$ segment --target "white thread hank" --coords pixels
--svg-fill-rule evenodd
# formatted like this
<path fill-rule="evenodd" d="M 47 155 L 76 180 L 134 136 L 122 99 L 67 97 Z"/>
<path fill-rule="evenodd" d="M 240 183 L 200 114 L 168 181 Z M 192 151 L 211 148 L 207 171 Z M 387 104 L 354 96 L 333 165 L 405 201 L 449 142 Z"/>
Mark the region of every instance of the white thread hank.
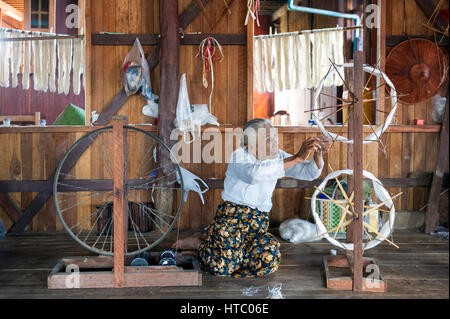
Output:
<path fill-rule="evenodd" d="M 242 294 L 249 297 L 253 296 L 261 291 L 263 287 L 259 287 L 252 286 L 245 288 L 241 289 Z"/>
<path fill-rule="evenodd" d="M 268 290 L 269 294 L 267 298 L 270 299 L 285 299 L 285 298 L 282 294 L 282 283 L 279 283 L 276 285 L 271 289 L 269 285 L 268 288 Z"/>

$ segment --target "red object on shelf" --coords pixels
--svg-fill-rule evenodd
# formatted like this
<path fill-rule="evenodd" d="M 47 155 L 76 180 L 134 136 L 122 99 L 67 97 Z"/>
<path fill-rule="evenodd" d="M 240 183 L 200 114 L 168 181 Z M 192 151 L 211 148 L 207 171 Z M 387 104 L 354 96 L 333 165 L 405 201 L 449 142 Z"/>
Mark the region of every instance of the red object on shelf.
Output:
<path fill-rule="evenodd" d="M 416 120 L 415 121 L 415 125 L 423 126 L 424 124 L 424 120 L 422 119 L 418 119 Z"/>
<path fill-rule="evenodd" d="M 448 22 L 449 22 L 449 9 L 444 9 L 440 11 L 440 15 L 442 19 Z"/>

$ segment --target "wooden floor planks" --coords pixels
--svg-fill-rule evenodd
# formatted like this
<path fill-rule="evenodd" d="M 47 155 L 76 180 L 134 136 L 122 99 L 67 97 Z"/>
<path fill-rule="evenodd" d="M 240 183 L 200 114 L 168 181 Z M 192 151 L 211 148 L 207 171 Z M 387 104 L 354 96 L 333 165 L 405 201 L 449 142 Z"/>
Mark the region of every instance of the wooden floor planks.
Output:
<path fill-rule="evenodd" d="M 70 256 L 87 256 L 92 255 L 78 245 L 66 233 L 11 235 L 0 241 L 0 299 L 9 298 L 123 298 L 182 299 L 186 298 L 203 299 L 243 299 L 266 298 L 268 294 L 267 287 L 273 287 L 278 283 L 282 283 L 282 293 L 287 298 L 316 298 L 320 299 L 339 298 L 411 298 L 416 299 L 427 298 L 449 298 L 449 251 L 448 241 L 416 232 L 399 232 L 394 235 L 395 242 L 401 247 L 396 249 L 384 243 L 366 252 L 365 256 L 375 258 L 380 266 L 381 273 L 388 283 L 388 293 L 358 293 L 328 290 L 324 287 L 322 257 L 335 248 L 325 240 L 319 242 L 295 245 L 281 241 L 282 261 L 279 271 L 265 278 L 238 279 L 215 277 L 204 273 L 202 287 L 170 287 L 152 288 L 75 290 L 57 291 L 47 289 L 47 277 L 53 267 L 60 258 Z M 261 287 L 260 292 L 251 297 L 244 296 L 241 290 L 250 286 Z M 168 248 L 175 238 L 175 234 L 171 234 L 156 250 Z M 182 232 L 181 237 L 185 236 L 190 232 Z M 279 235 L 275 229 L 274 234 Z"/>

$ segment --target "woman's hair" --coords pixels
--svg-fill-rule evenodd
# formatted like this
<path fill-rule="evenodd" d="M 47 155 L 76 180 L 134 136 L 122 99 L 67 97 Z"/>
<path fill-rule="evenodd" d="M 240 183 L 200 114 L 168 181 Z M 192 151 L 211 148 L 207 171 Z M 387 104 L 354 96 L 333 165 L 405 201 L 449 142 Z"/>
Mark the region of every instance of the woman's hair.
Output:
<path fill-rule="evenodd" d="M 256 144 L 258 133 L 258 129 L 267 126 L 273 127 L 270 121 L 266 119 L 262 119 L 258 118 L 256 119 L 251 120 L 244 126 L 243 135 L 241 139 L 241 147 L 244 147 L 249 145 L 250 144 Z"/>

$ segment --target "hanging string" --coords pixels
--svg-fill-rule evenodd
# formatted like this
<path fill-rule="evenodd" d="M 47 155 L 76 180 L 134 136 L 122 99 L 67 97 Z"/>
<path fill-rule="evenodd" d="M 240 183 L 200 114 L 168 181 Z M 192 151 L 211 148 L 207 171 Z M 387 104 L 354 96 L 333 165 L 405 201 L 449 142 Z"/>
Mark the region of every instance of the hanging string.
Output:
<path fill-rule="evenodd" d="M 222 47 L 216 39 L 211 37 L 206 37 L 201 43 L 199 47 L 199 52 L 196 56 L 197 58 L 200 54 L 202 57 L 202 82 L 204 89 L 209 89 L 210 85 L 208 77 L 209 72 L 211 77 L 211 91 L 209 99 L 209 110 L 212 115 L 212 98 L 214 90 L 214 72 L 213 61 L 217 59 L 216 51 L 218 47 L 221 57 L 219 62 L 222 62 L 224 58 L 223 51 Z"/>
<path fill-rule="evenodd" d="M 255 19 L 259 28 L 260 25 L 259 20 L 260 0 L 248 0 L 247 4 L 248 10 L 245 22 L 245 26 L 246 25 L 248 24 L 249 17 L 251 17 L 254 21 Z"/>

